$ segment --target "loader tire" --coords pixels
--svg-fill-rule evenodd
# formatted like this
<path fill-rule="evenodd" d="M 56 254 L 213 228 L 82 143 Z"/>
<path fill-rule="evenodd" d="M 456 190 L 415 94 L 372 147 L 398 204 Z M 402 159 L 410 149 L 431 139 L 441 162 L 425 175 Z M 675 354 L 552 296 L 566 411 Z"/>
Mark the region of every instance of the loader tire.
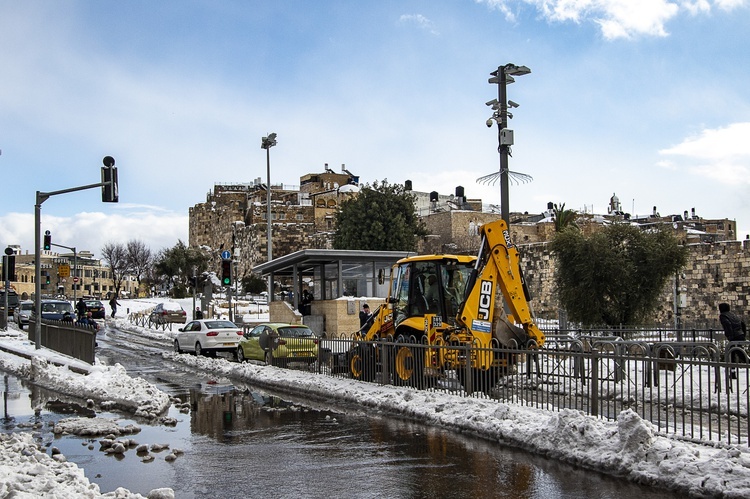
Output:
<path fill-rule="evenodd" d="M 363 381 L 370 382 L 374 380 L 375 376 L 375 359 L 373 350 L 365 346 L 358 346 L 349 353 L 348 358 L 348 365 L 351 378 Z"/>
<path fill-rule="evenodd" d="M 405 345 L 396 345 L 392 356 L 393 360 L 393 371 L 394 384 L 398 386 L 411 386 L 420 389 L 427 388 L 424 375 L 424 354 L 423 349 Z"/>

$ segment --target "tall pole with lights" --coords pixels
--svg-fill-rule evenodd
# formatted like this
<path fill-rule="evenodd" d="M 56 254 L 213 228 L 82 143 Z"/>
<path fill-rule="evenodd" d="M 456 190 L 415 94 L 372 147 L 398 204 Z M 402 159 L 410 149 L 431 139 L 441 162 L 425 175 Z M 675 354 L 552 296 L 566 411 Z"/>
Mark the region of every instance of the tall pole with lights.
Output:
<path fill-rule="evenodd" d="M 277 143 L 276 139 L 277 135 L 276 133 L 271 133 L 262 138 L 261 148 L 266 150 L 267 162 L 267 194 L 266 198 L 267 204 L 267 260 L 269 263 L 272 259 L 272 242 L 271 207 L 271 189 L 270 166 L 270 148 L 276 145 Z M 269 274 L 268 287 L 268 300 L 272 301 L 273 297 L 272 280 L 272 274 Z"/>
<path fill-rule="evenodd" d="M 486 104 L 491 105 L 495 111 L 492 118 L 487 121 L 487 125 L 491 127 L 493 119 L 498 123 L 498 151 L 500 156 L 501 217 L 509 226 L 509 169 L 508 160 L 510 153 L 510 149 L 514 141 L 513 130 L 508 129 L 508 118 L 513 116 L 508 111 L 508 106 L 517 107 L 518 105 L 508 100 L 506 87 L 515 81 L 513 76 L 521 76 L 532 72 L 528 67 L 510 63 L 499 67 L 494 71 L 490 73 L 491 77 L 487 82 L 498 85 L 498 96 L 497 101 L 491 101 Z"/>

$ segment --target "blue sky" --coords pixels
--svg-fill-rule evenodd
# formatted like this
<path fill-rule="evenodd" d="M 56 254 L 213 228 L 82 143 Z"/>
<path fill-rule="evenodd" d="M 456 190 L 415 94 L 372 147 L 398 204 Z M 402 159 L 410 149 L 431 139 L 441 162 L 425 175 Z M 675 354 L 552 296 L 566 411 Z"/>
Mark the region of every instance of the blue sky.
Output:
<path fill-rule="evenodd" d="M 497 86 L 488 83 L 489 73 L 508 62 L 528 66 L 532 72 L 508 87 L 508 97 L 520 104 L 508 126 L 515 132 L 510 169 L 533 176 L 531 183 L 510 186 L 510 210 L 540 213 L 549 201 L 574 209 L 605 213 L 609 199 L 615 192 L 628 213 L 649 214 L 655 205 L 662 215 L 694 210 L 700 217 L 737 219 L 739 240 L 750 234 L 750 51 L 750 0 L 514 0 L 257 2 L 253 1 L 0 1 L 0 167 L 3 191 L 0 201 L 0 245 L 20 244 L 24 251 L 33 249 L 33 210 L 36 191 L 49 192 L 98 182 L 102 157 L 110 155 L 116 158 L 120 182 L 120 204 L 102 204 L 97 189 L 52 197 L 42 205 L 42 228 L 53 232 L 53 242 L 98 252 L 105 243 L 140 239 L 157 251 L 188 238 L 188 208 L 203 201 L 214 183 L 266 180 L 266 156 L 259 143 L 268 132 L 278 133 L 278 145 L 271 149 L 271 182 L 297 185 L 302 174 L 345 166 L 365 182 L 384 179 L 397 184 L 411 179 L 415 190 L 450 194 L 461 184 L 469 197 L 500 205 L 499 186 L 478 184 L 475 179 L 498 170 L 497 129 L 485 126 L 492 111 L 484 104 L 497 96 Z"/>

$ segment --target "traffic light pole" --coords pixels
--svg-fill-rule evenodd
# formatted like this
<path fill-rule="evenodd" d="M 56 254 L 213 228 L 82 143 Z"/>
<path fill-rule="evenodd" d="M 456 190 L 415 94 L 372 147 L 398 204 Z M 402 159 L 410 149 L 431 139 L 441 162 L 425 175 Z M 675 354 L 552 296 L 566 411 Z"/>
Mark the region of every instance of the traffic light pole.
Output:
<path fill-rule="evenodd" d="M 53 196 L 63 194 L 100 187 L 104 189 L 109 188 L 109 193 L 115 193 L 112 202 L 116 202 L 117 198 L 117 174 L 110 173 L 109 180 L 98 183 L 50 192 L 36 191 L 35 216 L 35 285 L 34 301 L 35 319 L 35 349 L 41 349 L 41 207 L 42 203 Z M 113 170 L 115 162 L 112 157 L 106 156 L 103 161 L 106 169 Z"/>
<path fill-rule="evenodd" d="M 76 275 L 75 274 L 77 266 L 77 252 L 76 247 L 68 247 L 60 244 L 50 243 L 51 246 L 55 246 L 67 249 L 73 251 L 74 255 L 73 272 L 73 276 L 75 279 Z M 77 295 L 76 291 L 78 283 L 74 281 L 73 284 L 73 301 L 75 304 Z"/>

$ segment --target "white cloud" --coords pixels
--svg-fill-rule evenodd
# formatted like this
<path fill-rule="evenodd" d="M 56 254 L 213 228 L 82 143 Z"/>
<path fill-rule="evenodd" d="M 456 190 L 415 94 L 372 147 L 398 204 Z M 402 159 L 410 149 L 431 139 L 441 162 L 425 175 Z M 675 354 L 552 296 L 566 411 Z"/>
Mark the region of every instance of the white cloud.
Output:
<path fill-rule="evenodd" d="M 127 213 L 107 214 L 99 212 L 82 212 L 70 217 L 60 217 L 42 214 L 41 232 L 48 230 L 52 233 L 52 243 L 74 248 L 78 251 L 90 251 L 97 257 L 101 257 L 100 250 L 108 242 L 123 243 L 134 239 L 142 241 L 154 254 L 164 248 L 173 247 L 178 240 L 188 243 L 188 214 L 180 215 L 172 213 L 155 213 L 151 211 L 143 211 L 139 213 Z M 9 245 L 19 245 L 23 254 L 33 254 L 34 242 L 34 214 L 18 213 L 10 213 L 0 217 L 0 240 Z M 54 252 L 68 252 L 63 248 L 53 247 Z"/>
<path fill-rule="evenodd" d="M 707 177 L 729 184 L 745 184 L 750 183 L 750 143 L 747 139 L 750 134 L 750 122 L 732 123 L 724 128 L 706 129 L 694 136 L 686 138 L 678 145 L 658 151 L 663 155 L 679 156 L 692 172 Z"/>
<path fill-rule="evenodd" d="M 415 24 L 420 28 L 434 35 L 438 35 L 439 33 L 435 28 L 431 20 L 427 18 L 420 14 L 405 14 L 400 16 L 399 21 L 402 24 Z"/>
<path fill-rule="evenodd" d="M 598 24 L 605 39 L 610 40 L 640 36 L 664 37 L 668 35 L 665 25 L 683 9 L 693 15 L 710 12 L 713 5 L 723 10 L 728 11 L 748 5 L 748 0 L 476 0 L 477 3 L 486 3 L 490 8 L 501 11 L 509 21 L 515 22 L 516 17 L 511 8 L 512 4 L 524 3 L 535 7 L 544 19 L 555 22 L 573 22 L 577 24 L 588 21 Z"/>

